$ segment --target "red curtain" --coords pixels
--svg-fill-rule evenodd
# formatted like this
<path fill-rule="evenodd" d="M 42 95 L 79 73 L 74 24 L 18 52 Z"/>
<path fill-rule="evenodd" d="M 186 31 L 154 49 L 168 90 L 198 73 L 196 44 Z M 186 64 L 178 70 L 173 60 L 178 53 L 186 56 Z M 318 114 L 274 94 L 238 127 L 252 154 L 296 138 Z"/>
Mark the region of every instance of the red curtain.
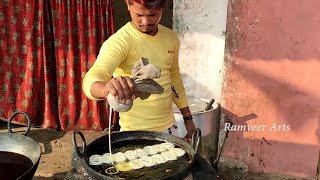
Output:
<path fill-rule="evenodd" d="M 72 129 L 82 129 L 101 130 L 108 127 L 109 113 L 104 101 L 96 103 L 87 98 L 82 91 L 82 79 L 84 75 L 92 65 L 102 44 L 113 32 L 113 12 L 111 0 L 28 0 L 24 1 L 12 0 L 0 2 L 0 25 L 1 29 L 0 36 L 0 118 L 6 121 L 14 111 L 24 111 L 29 115 L 33 126 L 41 126 L 45 128 Z M 14 122 L 20 124 L 25 124 L 25 118 L 17 117 Z M 117 119 L 116 113 L 113 119 Z"/>

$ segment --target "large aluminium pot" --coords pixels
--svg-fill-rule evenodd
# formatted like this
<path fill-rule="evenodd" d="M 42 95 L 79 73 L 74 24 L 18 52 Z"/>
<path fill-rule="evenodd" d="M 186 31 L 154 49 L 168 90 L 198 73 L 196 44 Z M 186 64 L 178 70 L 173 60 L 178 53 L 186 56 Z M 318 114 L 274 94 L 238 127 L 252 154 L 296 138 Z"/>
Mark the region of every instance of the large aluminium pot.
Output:
<path fill-rule="evenodd" d="M 200 141 L 201 133 L 199 128 L 193 135 L 191 145 L 182 139 L 172 135 L 159 132 L 145 131 L 133 131 L 117 132 L 111 133 L 111 141 L 112 153 L 120 152 L 124 152 L 127 150 L 132 150 L 137 148 L 141 148 L 145 146 L 157 144 L 165 142 L 173 143 L 177 147 L 181 148 L 186 151 L 186 154 L 174 161 L 170 161 L 165 163 L 147 168 L 146 167 L 138 170 L 133 170 L 125 172 L 121 172 L 113 176 L 111 176 L 105 173 L 105 169 L 111 166 L 105 164 L 98 166 L 93 166 L 89 165 L 89 157 L 95 154 L 103 155 L 105 153 L 109 152 L 109 148 L 108 141 L 109 137 L 108 135 L 98 138 L 87 146 L 84 136 L 80 131 L 74 132 L 73 139 L 74 148 L 75 152 L 79 158 L 80 165 L 89 176 L 91 178 L 96 180 L 117 179 L 184 179 L 191 171 L 192 166 L 194 162 L 195 156 L 197 153 Z M 82 142 L 82 147 L 78 147 L 76 139 L 76 134 L 80 135 Z"/>
<path fill-rule="evenodd" d="M 30 130 L 31 122 L 27 114 L 23 112 L 16 112 L 8 119 L 8 133 L 4 133 L 0 134 L 0 180 L 30 180 L 34 175 L 38 166 L 41 154 L 41 149 L 38 143 L 29 137 L 25 136 Z M 19 114 L 23 114 L 28 121 L 28 126 L 26 130 L 23 135 L 15 133 L 12 133 L 11 127 L 11 123 L 14 117 Z"/>
<path fill-rule="evenodd" d="M 213 133 L 217 136 L 219 132 L 219 118 L 220 114 L 219 105 L 212 98 L 212 100 L 208 102 L 204 100 L 193 98 L 188 98 L 189 106 L 193 119 L 195 126 L 201 130 L 202 137 L 207 136 Z M 183 117 L 180 111 L 177 107 L 173 106 L 174 115 L 178 129 L 178 136 L 182 138 L 183 137 L 187 134 L 187 132 L 185 128 Z"/>

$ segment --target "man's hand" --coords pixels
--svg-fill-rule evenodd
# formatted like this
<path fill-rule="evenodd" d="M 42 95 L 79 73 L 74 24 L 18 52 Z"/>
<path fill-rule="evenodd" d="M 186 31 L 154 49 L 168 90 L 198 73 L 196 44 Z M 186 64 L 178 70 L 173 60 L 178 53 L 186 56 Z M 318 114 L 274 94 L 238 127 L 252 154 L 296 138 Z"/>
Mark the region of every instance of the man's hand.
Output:
<path fill-rule="evenodd" d="M 124 76 L 126 77 L 119 77 L 113 78 L 107 82 L 98 81 L 93 83 L 90 90 L 93 97 L 100 99 L 106 99 L 109 93 L 110 93 L 115 97 L 122 103 L 124 103 L 128 104 L 130 100 L 134 100 L 137 96 L 137 95 L 133 81 L 129 76 Z"/>
<path fill-rule="evenodd" d="M 184 139 L 185 141 L 190 142 L 191 142 L 193 133 L 196 131 L 196 128 L 193 122 L 193 120 L 186 120 L 184 121 L 187 132 L 187 134 Z"/>
<path fill-rule="evenodd" d="M 193 133 L 194 132 L 196 131 L 196 128 L 194 124 L 192 119 L 192 115 L 188 106 L 185 107 L 180 109 L 180 111 L 182 115 L 184 118 L 184 122 L 187 132 L 187 134 L 184 138 L 185 141 L 190 142 L 191 142 Z"/>
<path fill-rule="evenodd" d="M 107 83 L 106 82 L 104 95 L 106 98 L 109 93 L 110 93 L 114 96 L 122 103 L 129 104 L 130 100 L 134 100 L 136 97 L 135 86 L 131 78 L 127 76 L 123 77 L 119 76 L 120 77 L 113 78 L 109 81 Z"/>

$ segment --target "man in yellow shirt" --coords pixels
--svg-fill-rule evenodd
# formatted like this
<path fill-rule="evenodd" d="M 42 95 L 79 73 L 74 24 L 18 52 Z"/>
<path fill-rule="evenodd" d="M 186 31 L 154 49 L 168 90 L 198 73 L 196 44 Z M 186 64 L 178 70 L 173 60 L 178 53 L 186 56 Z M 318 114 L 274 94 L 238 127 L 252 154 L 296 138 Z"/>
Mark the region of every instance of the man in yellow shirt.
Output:
<path fill-rule="evenodd" d="M 134 100 L 132 108 L 127 112 L 120 112 L 120 119 L 119 123 L 122 130 L 126 131 L 135 130 L 145 130 L 165 132 L 174 125 L 174 117 L 172 109 L 172 102 L 174 102 L 181 112 L 184 117 L 187 134 L 185 138 L 189 141 L 195 129 L 191 114 L 189 109 L 185 92 L 180 76 L 178 60 L 179 50 L 179 40 L 175 32 L 170 29 L 163 26 L 159 23 L 162 16 L 162 12 L 166 4 L 166 0 L 125 0 L 132 20 L 105 41 L 94 64 L 85 75 L 83 82 L 83 90 L 87 97 L 93 100 L 99 100 L 106 99 L 108 92 L 115 96 L 120 102 L 128 104 L 130 100 Z M 142 100 L 138 97 L 138 92 L 135 91 L 135 86 L 130 76 L 133 67 L 136 61 L 142 57 L 147 58 L 151 64 L 155 65 L 161 68 L 161 77 L 154 80 L 165 89 L 162 94 L 153 94 L 146 99 Z"/>

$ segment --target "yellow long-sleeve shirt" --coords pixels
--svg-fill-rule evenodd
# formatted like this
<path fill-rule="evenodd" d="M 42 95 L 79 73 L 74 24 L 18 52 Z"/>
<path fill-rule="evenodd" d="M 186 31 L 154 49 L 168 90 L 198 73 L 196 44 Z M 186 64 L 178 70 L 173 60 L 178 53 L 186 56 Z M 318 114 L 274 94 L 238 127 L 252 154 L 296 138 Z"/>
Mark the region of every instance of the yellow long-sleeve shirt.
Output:
<path fill-rule="evenodd" d="M 131 23 L 128 23 L 105 41 L 101 48 L 98 56 L 94 64 L 86 74 L 83 80 L 83 90 L 87 97 L 93 100 L 98 100 L 91 95 L 90 91 L 91 85 L 97 81 L 102 81 L 106 82 L 110 80 L 112 76 L 130 76 L 134 63 L 141 57 L 147 58 L 149 62 L 161 68 L 161 78 L 153 79 L 164 88 L 163 94 L 153 94 L 148 98 L 144 100 L 138 98 L 133 101 L 133 106 L 129 112 L 120 112 L 120 125 L 122 129 L 126 131 L 131 130 L 140 130 L 163 131 L 173 125 L 174 119 L 172 108 L 172 101 L 176 104 L 179 109 L 187 106 L 187 100 L 184 88 L 180 76 L 178 61 L 179 47 L 179 40 L 175 32 L 161 25 L 158 25 L 158 33 L 154 36 L 142 33 L 133 27 Z"/>

